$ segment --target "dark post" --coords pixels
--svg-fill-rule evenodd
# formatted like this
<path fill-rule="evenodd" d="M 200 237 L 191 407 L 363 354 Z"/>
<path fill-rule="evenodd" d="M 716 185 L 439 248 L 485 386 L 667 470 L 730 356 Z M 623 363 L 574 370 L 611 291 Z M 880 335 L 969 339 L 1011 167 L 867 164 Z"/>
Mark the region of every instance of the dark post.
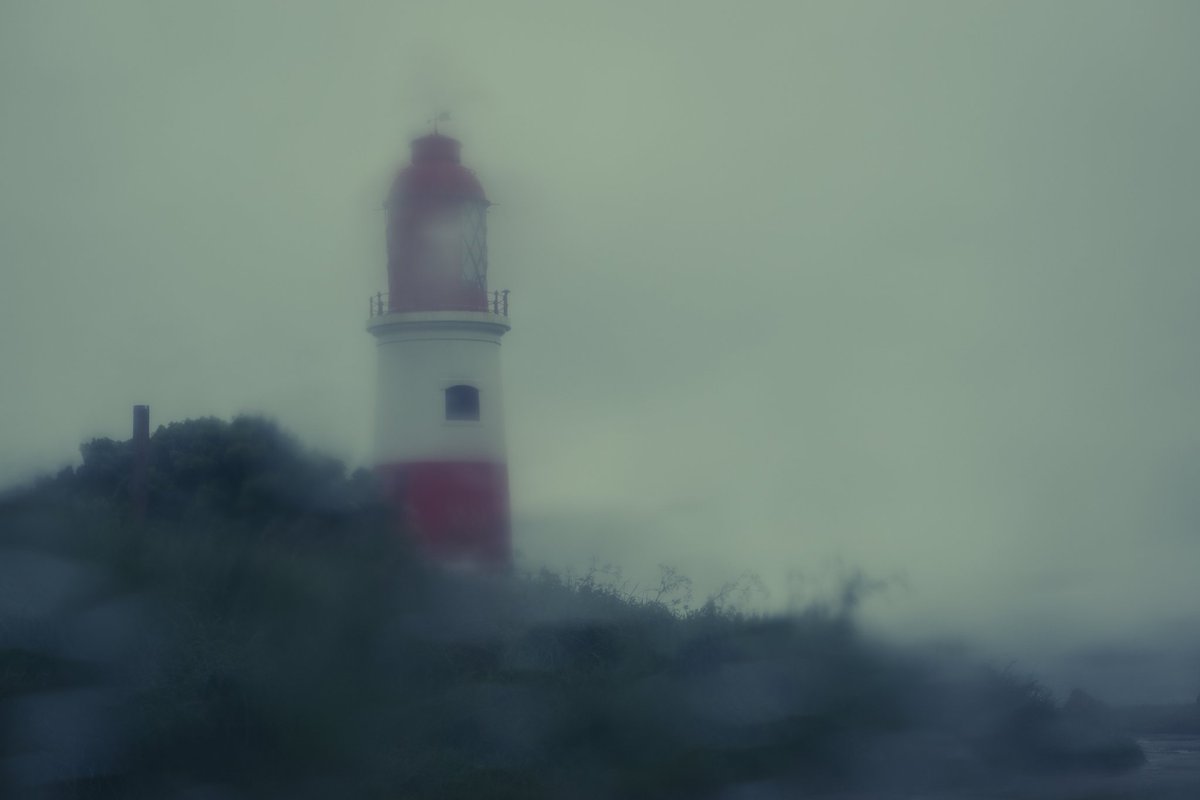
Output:
<path fill-rule="evenodd" d="M 143 523 L 146 517 L 148 493 L 149 437 L 149 405 L 134 405 L 133 410 L 133 434 L 132 438 L 133 454 L 133 465 L 130 486 L 134 520 L 139 524 Z"/>

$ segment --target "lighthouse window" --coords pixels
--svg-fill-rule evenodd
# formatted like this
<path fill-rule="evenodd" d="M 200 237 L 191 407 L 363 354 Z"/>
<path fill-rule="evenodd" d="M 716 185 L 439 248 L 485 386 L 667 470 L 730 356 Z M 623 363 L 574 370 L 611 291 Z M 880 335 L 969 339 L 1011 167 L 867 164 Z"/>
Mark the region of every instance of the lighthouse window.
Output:
<path fill-rule="evenodd" d="M 480 413 L 479 392 L 477 388 L 469 385 L 456 385 L 445 389 L 445 416 L 447 420 L 480 420 Z"/>

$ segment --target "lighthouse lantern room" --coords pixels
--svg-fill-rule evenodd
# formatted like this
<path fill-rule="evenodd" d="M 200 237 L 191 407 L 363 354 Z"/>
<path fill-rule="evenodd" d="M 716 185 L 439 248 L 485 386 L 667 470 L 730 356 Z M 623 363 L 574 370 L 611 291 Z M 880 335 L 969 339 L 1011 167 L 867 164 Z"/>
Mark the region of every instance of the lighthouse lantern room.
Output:
<path fill-rule="evenodd" d="M 411 163 L 398 173 L 386 203 L 388 292 L 373 297 L 368 329 L 376 339 L 378 368 L 375 419 L 376 467 L 382 486 L 401 526 L 428 555 L 440 561 L 502 567 L 511 560 L 508 483 L 501 388 L 500 340 L 508 330 L 508 292 L 489 291 L 487 281 L 486 196 L 475 174 L 461 164 L 459 141 L 436 132 L 413 140 Z"/>

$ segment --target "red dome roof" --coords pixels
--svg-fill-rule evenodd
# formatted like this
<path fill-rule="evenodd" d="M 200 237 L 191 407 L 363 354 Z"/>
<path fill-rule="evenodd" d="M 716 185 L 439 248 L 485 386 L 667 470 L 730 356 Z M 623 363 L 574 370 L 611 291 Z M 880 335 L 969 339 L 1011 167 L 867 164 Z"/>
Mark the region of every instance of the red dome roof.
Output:
<path fill-rule="evenodd" d="M 461 143 L 454 138 L 436 133 L 413 139 L 411 164 L 400 170 L 393 183 L 389 198 L 389 204 L 414 199 L 462 199 L 488 203 L 482 187 L 473 172 L 462 165 L 460 159 Z"/>

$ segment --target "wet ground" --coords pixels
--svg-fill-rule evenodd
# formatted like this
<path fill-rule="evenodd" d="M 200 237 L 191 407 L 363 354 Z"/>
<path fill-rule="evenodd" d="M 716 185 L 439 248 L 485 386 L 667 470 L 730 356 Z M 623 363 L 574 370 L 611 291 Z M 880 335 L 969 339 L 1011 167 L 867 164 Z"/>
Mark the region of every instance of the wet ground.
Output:
<path fill-rule="evenodd" d="M 1020 778 L 984 790 L 964 792 L 952 791 L 929 793 L 850 793 L 822 797 L 821 800 L 1200 800 L 1200 736 L 1154 736 L 1138 738 L 1148 759 L 1141 769 L 1127 775 L 1079 775 L 1049 779 Z M 730 798 L 760 800 L 790 798 L 796 796 L 785 792 L 750 792 L 730 794 Z"/>
<path fill-rule="evenodd" d="M 1146 736 L 1138 739 L 1147 757 L 1146 765 L 1132 773 L 1116 777 L 1100 775 L 1082 776 L 1044 781 L 1019 782 L 979 796 L 979 800 L 1200 800 L 1200 736 Z M 952 800 L 948 796 L 937 800 Z"/>
<path fill-rule="evenodd" d="M 1144 795 L 1134 795 L 1135 797 L 1183 799 L 1200 800 L 1200 736 L 1154 736 L 1138 739 L 1148 759 L 1138 776 Z"/>

